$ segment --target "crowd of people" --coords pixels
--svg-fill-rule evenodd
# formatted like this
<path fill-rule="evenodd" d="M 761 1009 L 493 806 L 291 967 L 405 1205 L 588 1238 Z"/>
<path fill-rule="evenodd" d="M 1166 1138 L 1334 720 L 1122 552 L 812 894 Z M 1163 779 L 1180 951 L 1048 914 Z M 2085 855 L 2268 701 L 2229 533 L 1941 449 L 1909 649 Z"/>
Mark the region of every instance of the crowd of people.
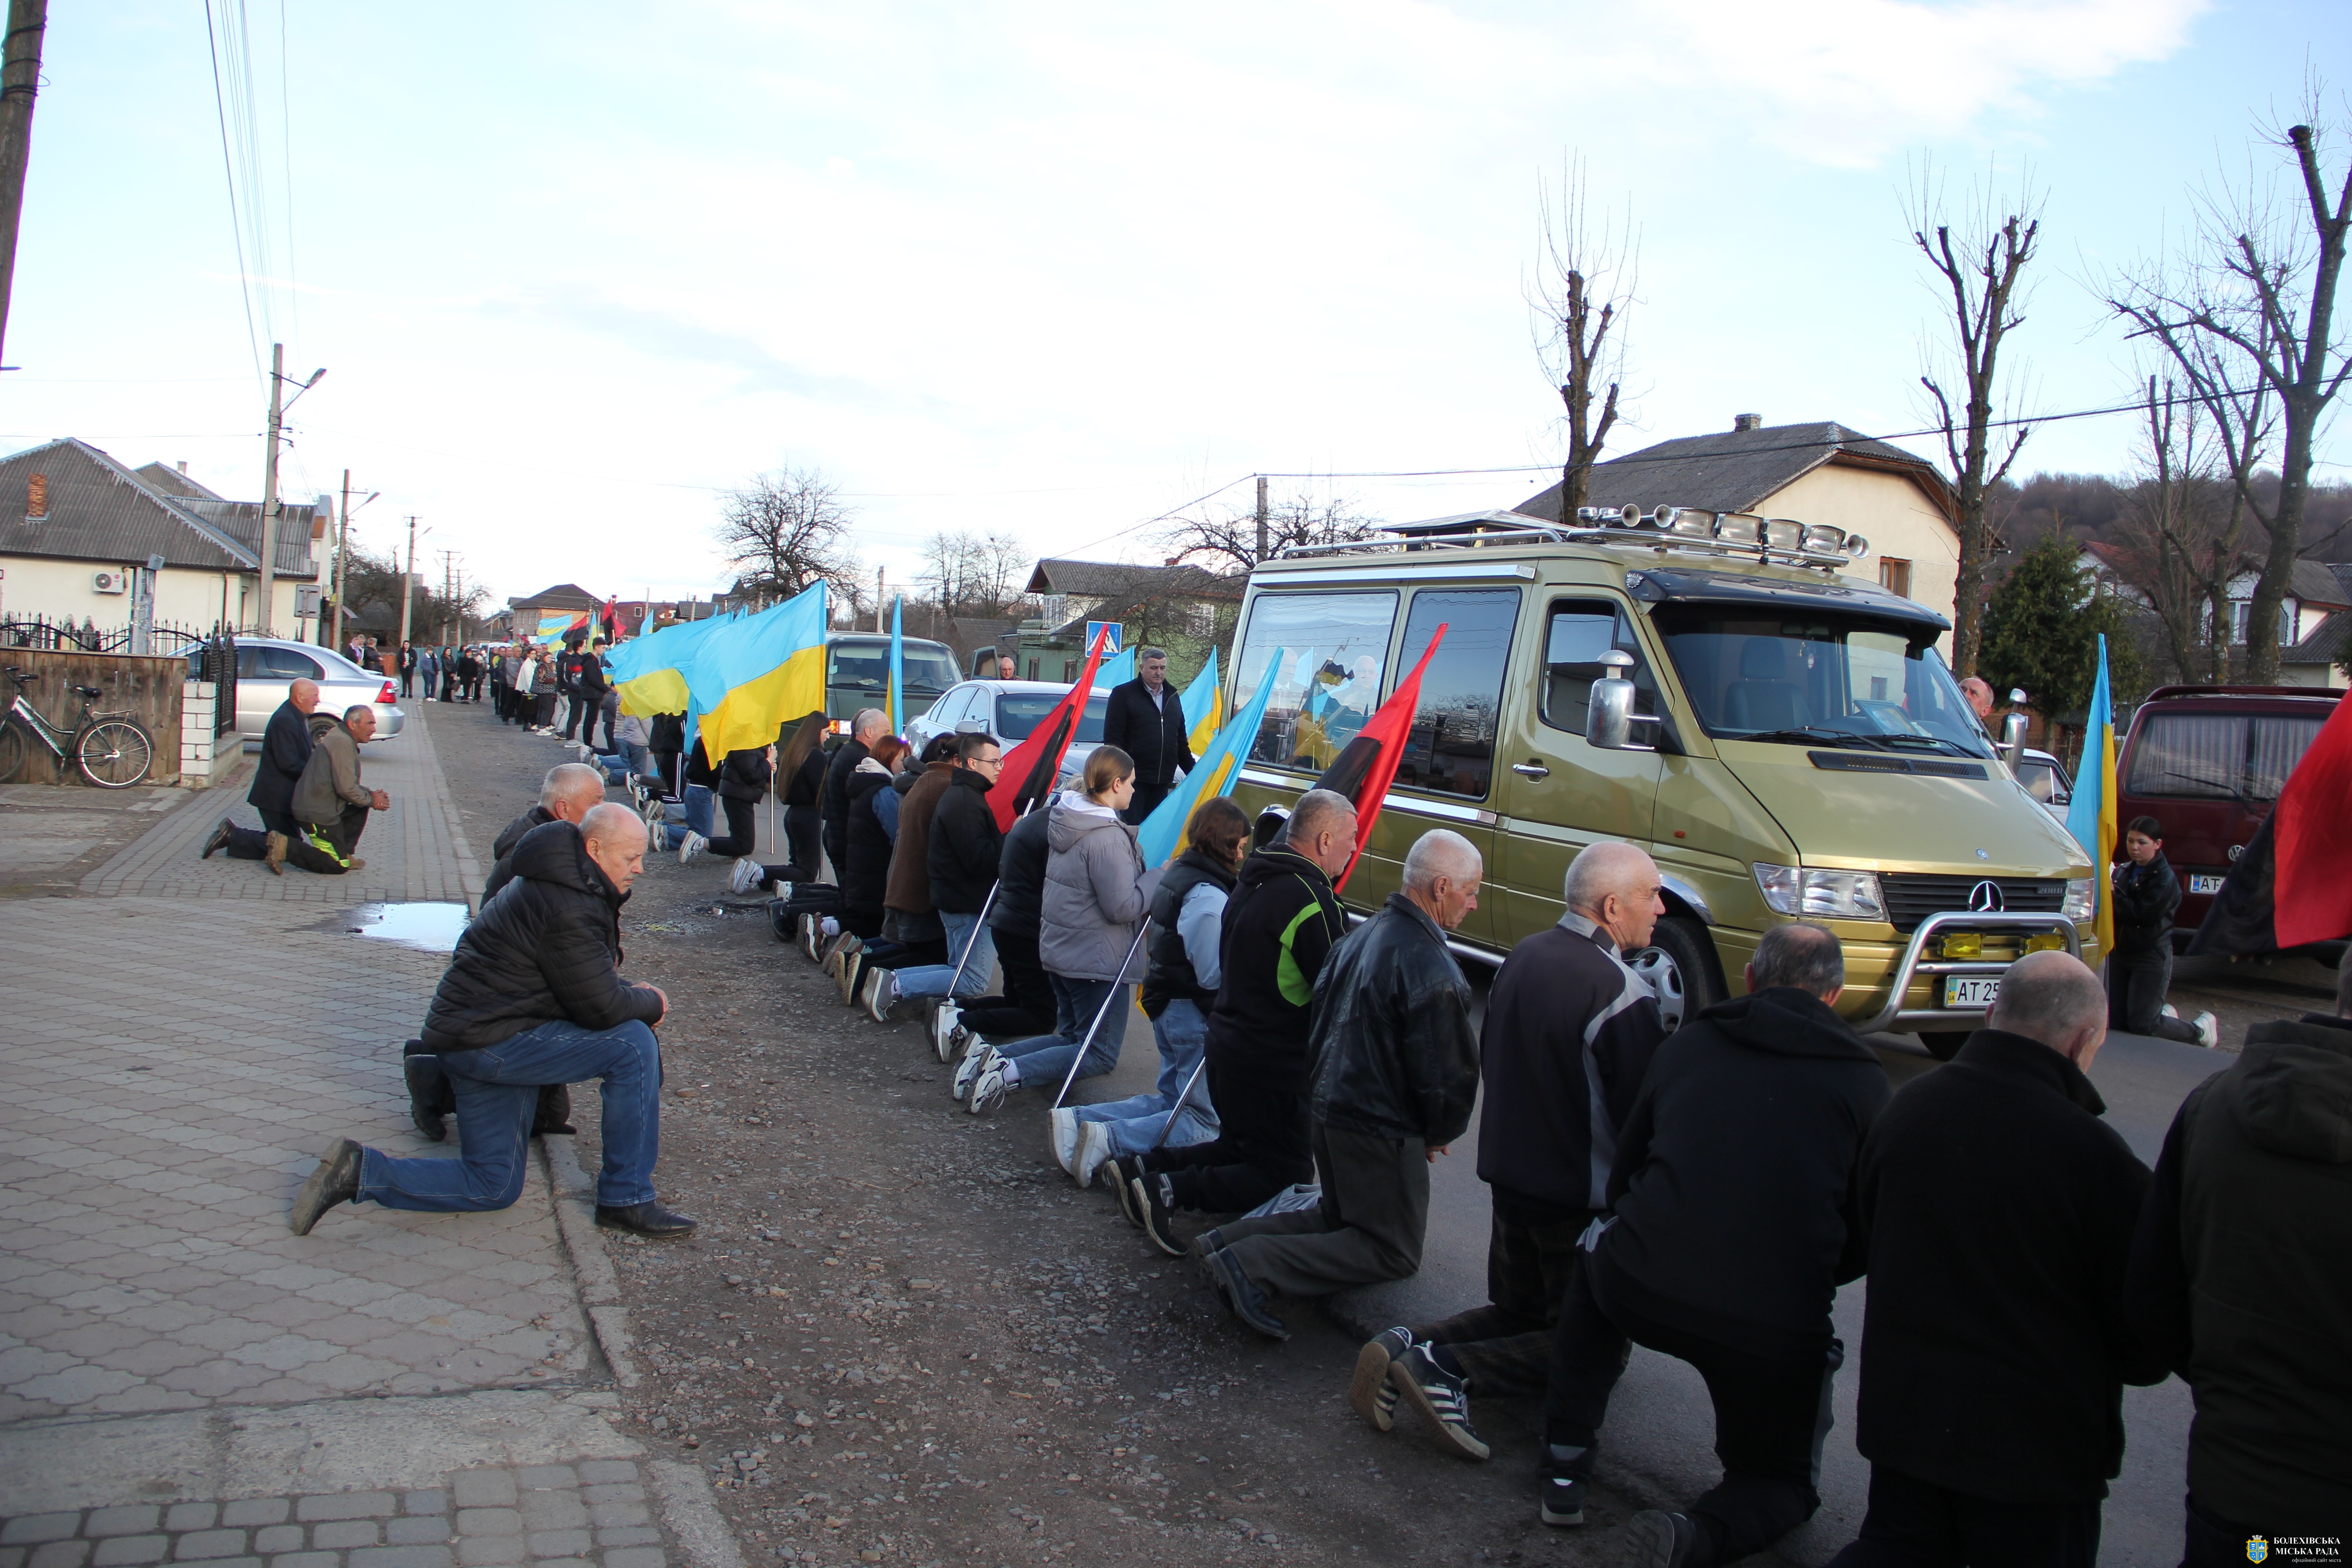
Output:
<path fill-rule="evenodd" d="M 296 1198 L 298 1234 L 345 1202 L 445 1212 L 511 1204 L 542 1086 L 601 1079 L 605 1116 L 598 1223 L 652 1237 L 693 1230 L 654 1194 L 662 993 L 620 978 L 619 910 L 649 850 L 729 857 L 734 890 L 769 889 L 778 930 L 875 1024 L 920 1021 L 967 1112 L 990 1116 L 1028 1097 L 1057 1162 L 1080 1186 L 1107 1185 L 1153 1254 L 1196 1258 L 1227 1312 L 1254 1334 L 1286 1339 L 1285 1304 L 1410 1276 L 1421 1265 L 1433 1165 L 1477 1120 L 1477 1173 L 1492 1194 L 1486 1302 L 1440 1321 L 1386 1329 L 1360 1350 L 1347 1397 L 1373 1429 L 1392 1431 L 1407 1408 L 1443 1453 L 1485 1460 L 1473 1404 L 1512 1396 L 1541 1402 L 1541 1520 L 1582 1523 L 1612 1394 L 1634 1343 L 1691 1364 L 1713 1399 L 1721 1482 L 1694 1500 L 1633 1518 L 1636 1563 L 1726 1563 L 1761 1550 L 1814 1513 L 1833 1381 L 1848 1356 L 1831 1319 L 1839 1286 L 1867 1278 L 1856 1442 L 1873 1467 L 1868 1513 L 1839 1563 L 2092 1563 L 2123 1447 L 2122 1388 L 2180 1373 L 2192 1390 L 2185 1561 L 2243 1561 L 2250 1539 L 2341 1534 L 2352 1512 L 2352 966 L 2335 1013 L 2254 1027 L 2236 1062 L 2189 1096 L 2152 1173 L 2109 1126 L 2087 1073 L 2111 1026 L 2145 1012 L 2136 982 L 2119 1003 L 2069 953 L 2032 952 L 2006 971 L 1996 1008 L 1955 1059 L 1894 1092 L 1877 1054 L 1838 1016 L 1844 953 L 1826 926 L 1798 921 L 1762 932 L 1736 995 L 1668 1028 L 1651 988 L 1629 964 L 1664 910 L 1658 867 L 1635 846 L 1595 843 L 1568 868 L 1558 924 L 1519 943 L 1494 975 L 1483 1016 L 1448 937 L 1478 905 L 1486 867 L 1467 838 L 1433 828 L 1404 854 L 1400 889 L 1357 920 L 1332 887 L 1359 850 L 1355 805 L 1319 788 L 1253 821 L 1229 798 L 1202 802 L 1168 866 L 1146 865 L 1131 816 L 1147 773 L 1122 746 L 1097 745 L 1076 783 L 1001 829 L 989 803 L 1003 774 L 995 736 L 950 733 L 914 752 L 869 710 L 830 752 L 786 744 L 708 758 L 674 719 L 610 722 L 609 685 L 592 647 L 504 654 L 488 664 L 499 718 L 578 742 L 498 843 L 490 881 L 412 1048 L 417 1125 L 436 1136 L 453 1100 L 463 1158 L 408 1161 L 339 1141 Z M 1106 1103 L 1073 1104 L 1073 1089 L 1118 1065 L 1132 996 L 1150 1021 L 1160 1068 L 1150 1091 Z M 2137 822 L 2118 881 L 2123 926 L 2151 942 L 2169 919 L 2141 845 L 2161 830 Z M 754 806 L 772 794 L 784 805 L 786 861 L 758 861 Z"/>

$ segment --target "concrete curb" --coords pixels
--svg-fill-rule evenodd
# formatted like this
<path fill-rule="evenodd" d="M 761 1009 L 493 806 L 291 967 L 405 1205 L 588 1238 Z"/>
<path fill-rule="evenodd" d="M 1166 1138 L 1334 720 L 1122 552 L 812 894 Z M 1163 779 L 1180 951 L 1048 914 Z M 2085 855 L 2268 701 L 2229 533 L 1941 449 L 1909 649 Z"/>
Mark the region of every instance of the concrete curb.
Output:
<path fill-rule="evenodd" d="M 640 1374 L 633 1360 L 634 1341 L 628 1327 L 626 1308 L 621 1304 L 616 1271 L 604 1249 L 604 1237 L 593 1221 L 593 1182 L 579 1163 L 572 1139 L 560 1136 L 537 1139 L 560 1233 L 572 1264 L 581 1300 L 595 1343 L 617 1385 L 629 1390 L 639 1385 Z"/>
<path fill-rule="evenodd" d="M 737 1543 L 719 1510 L 707 1478 L 698 1468 L 677 1460 L 650 1459 L 645 1462 L 661 1500 L 661 1514 L 693 1568 L 746 1568 Z"/>

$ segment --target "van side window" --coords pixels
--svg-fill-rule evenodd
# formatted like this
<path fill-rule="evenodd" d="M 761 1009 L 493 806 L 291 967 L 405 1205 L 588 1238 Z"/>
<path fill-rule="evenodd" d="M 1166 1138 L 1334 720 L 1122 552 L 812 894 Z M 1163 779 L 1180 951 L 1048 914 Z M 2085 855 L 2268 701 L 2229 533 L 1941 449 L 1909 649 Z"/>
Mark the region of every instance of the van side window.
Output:
<path fill-rule="evenodd" d="M 1448 630 L 1424 671 L 1417 710 L 1394 780 L 1397 784 L 1476 799 L 1489 794 L 1502 684 L 1521 598 L 1517 588 L 1467 590 L 1423 590 L 1415 594 L 1399 658 L 1399 679 L 1419 661 L 1441 624 Z"/>
<path fill-rule="evenodd" d="M 1378 707 L 1400 595 L 1390 590 L 1339 593 L 1262 593 L 1253 601 L 1235 659 L 1234 708 L 1251 701 L 1276 648 L 1283 658 L 1249 760 L 1320 773 Z"/>
<path fill-rule="evenodd" d="M 1631 626 L 1626 608 L 1612 600 L 1554 601 L 1547 620 L 1539 711 L 1545 725 L 1580 736 L 1584 733 L 1591 684 L 1605 671 L 1601 656 L 1613 649 L 1632 656 L 1634 665 L 1627 673 L 1637 688 L 1636 711 L 1661 713 L 1655 679 Z"/>

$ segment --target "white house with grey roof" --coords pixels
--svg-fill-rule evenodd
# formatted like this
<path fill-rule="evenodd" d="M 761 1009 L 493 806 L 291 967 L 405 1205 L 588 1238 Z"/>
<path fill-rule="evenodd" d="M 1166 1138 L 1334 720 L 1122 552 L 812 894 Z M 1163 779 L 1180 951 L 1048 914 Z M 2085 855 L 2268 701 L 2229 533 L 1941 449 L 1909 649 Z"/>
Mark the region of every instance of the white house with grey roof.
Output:
<path fill-rule="evenodd" d="M 0 616 L 120 627 L 129 623 L 131 571 L 161 555 L 153 615 L 156 622 L 207 627 L 221 620 L 246 630 L 263 623 L 259 603 L 260 503 L 230 500 L 159 463 L 135 471 L 86 441 L 59 438 L 0 460 Z M 320 581 L 333 500 L 322 495 L 316 503 L 283 503 L 278 530 L 271 626 L 280 635 L 294 635 L 299 591 Z"/>

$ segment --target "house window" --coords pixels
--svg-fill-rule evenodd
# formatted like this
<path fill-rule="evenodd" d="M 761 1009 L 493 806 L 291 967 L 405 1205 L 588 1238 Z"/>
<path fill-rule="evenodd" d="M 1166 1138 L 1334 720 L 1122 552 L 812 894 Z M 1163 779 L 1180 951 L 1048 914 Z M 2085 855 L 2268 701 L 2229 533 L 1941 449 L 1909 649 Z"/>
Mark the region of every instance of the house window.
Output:
<path fill-rule="evenodd" d="M 1047 630 L 1053 630 L 1065 623 L 1067 617 L 1068 605 L 1067 595 L 1047 595 L 1041 597 L 1041 612 Z"/>
<path fill-rule="evenodd" d="M 1040 661 L 1037 658 L 1032 658 L 1027 662 L 1027 679 L 1034 681 L 1039 679 Z"/>
<path fill-rule="evenodd" d="M 1878 578 L 1880 585 L 1892 594 L 1907 598 L 1911 593 L 1911 561 L 1899 559 L 1881 557 Z"/>
<path fill-rule="evenodd" d="M 1074 658 L 1066 659 L 1062 680 L 1074 684 L 1078 667 L 1078 661 Z"/>
<path fill-rule="evenodd" d="M 1215 631 L 1215 613 L 1213 605 L 1196 603 L 1184 606 L 1183 612 L 1188 633 L 1194 637 L 1205 638 L 1213 637 Z"/>

